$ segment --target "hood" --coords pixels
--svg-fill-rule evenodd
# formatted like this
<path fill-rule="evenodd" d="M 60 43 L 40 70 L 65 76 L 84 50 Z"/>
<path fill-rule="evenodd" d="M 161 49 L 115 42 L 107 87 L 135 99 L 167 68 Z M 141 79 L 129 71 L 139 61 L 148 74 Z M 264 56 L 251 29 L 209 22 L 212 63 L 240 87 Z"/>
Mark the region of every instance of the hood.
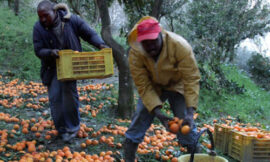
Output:
<path fill-rule="evenodd" d="M 62 18 L 63 16 L 63 19 L 70 19 L 71 15 L 71 13 L 68 7 L 65 3 L 59 3 L 58 5 L 57 3 L 54 7 L 54 10 L 59 11 L 61 15 Z"/>
<path fill-rule="evenodd" d="M 157 21 L 156 18 L 149 16 L 145 16 L 143 17 L 137 22 L 129 33 L 128 36 L 128 42 L 131 47 L 132 48 L 137 51 L 139 51 L 144 54 L 145 54 L 145 52 L 140 42 L 137 42 L 137 28 L 138 24 L 144 20 L 149 19 L 153 19 Z M 163 40 L 164 38 L 164 31 L 162 27 L 161 26 L 161 31 L 163 35 Z"/>

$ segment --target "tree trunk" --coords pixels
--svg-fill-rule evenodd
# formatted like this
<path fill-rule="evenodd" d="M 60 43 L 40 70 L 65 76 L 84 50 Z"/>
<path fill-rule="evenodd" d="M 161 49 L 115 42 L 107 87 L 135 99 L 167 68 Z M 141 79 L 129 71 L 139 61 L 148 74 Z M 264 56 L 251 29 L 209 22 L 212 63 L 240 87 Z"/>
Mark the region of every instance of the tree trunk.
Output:
<path fill-rule="evenodd" d="M 101 18 L 102 25 L 102 29 L 101 34 L 103 39 L 106 43 L 108 45 L 113 48 L 113 55 L 118 67 L 119 73 L 119 89 L 118 104 L 118 108 L 117 113 L 119 117 L 124 118 L 130 118 L 134 109 L 134 97 L 133 86 L 132 77 L 131 79 L 128 63 L 128 58 L 123 47 L 115 41 L 112 37 L 111 30 L 110 25 L 111 27 L 110 17 L 108 9 L 106 2 L 106 0 L 98 0 L 97 5 L 99 9 L 99 13 Z"/>
<path fill-rule="evenodd" d="M 173 22 L 174 18 L 170 16 L 168 16 L 169 21 L 169 25 L 171 29 L 171 32 L 174 32 L 174 26 Z"/>
<path fill-rule="evenodd" d="M 12 0 L 8 0 L 8 6 L 11 10 L 12 6 L 11 8 Z"/>
<path fill-rule="evenodd" d="M 14 11 L 16 16 L 18 16 L 19 12 L 19 0 L 15 0 L 14 3 Z"/>
<path fill-rule="evenodd" d="M 154 5 L 153 3 L 151 14 L 149 14 L 157 19 L 161 18 L 159 17 L 160 15 L 161 8 L 163 1 L 164 0 L 155 0 Z"/>
<path fill-rule="evenodd" d="M 98 23 L 99 13 L 97 4 L 97 0 L 94 0 L 94 16 L 93 14 L 94 19 L 94 23 L 97 24 Z"/>

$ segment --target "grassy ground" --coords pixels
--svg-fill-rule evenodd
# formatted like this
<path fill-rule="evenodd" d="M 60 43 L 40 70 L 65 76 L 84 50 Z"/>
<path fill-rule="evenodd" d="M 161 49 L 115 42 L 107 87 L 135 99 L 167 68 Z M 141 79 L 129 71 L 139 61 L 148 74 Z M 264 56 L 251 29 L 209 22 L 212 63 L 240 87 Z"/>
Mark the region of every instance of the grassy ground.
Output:
<path fill-rule="evenodd" d="M 19 77 L 25 79 L 27 78 L 31 80 L 37 79 L 39 78 L 40 60 L 35 56 L 33 47 L 32 38 L 32 31 L 34 24 L 37 20 L 37 15 L 32 12 L 22 11 L 19 16 L 15 16 L 13 12 L 10 10 L 1 6 L 0 9 L 0 63 L 0 69 L 1 67 L 0 74 L 4 73 L 13 76 Z"/>
<path fill-rule="evenodd" d="M 112 158 L 116 161 L 120 161 L 123 157 L 122 143 L 124 139 L 124 133 L 131 121 L 127 120 L 115 119 L 115 109 L 117 104 L 116 93 L 117 91 L 113 85 L 105 84 L 101 84 L 91 85 L 85 84 L 78 87 L 80 94 L 81 129 L 76 138 L 68 144 L 64 143 L 60 140 L 55 138 L 55 130 L 50 117 L 46 88 L 39 83 L 29 82 L 23 82 L 19 80 L 9 80 L 9 78 L 2 78 L 0 84 L 0 133 L 1 137 L 0 150 L 0 159 L 5 161 L 14 160 L 18 160 L 24 158 L 33 158 L 41 160 L 50 158 L 54 160 L 61 158 L 68 159 L 67 155 L 63 157 L 62 152 L 65 152 L 68 146 L 73 156 L 68 158 L 76 158 L 80 152 L 80 157 L 97 158 L 97 154 L 100 161 L 105 159 L 104 153 L 110 154 L 108 158 Z M 139 161 L 161 161 L 159 159 L 166 159 L 178 156 L 185 153 L 185 149 L 179 146 L 174 134 L 166 132 L 159 122 L 155 121 L 156 124 L 151 126 L 147 133 L 145 142 L 140 147 L 138 154 Z M 29 150 L 31 141 L 35 146 L 35 151 Z M 85 146 L 87 139 L 90 139 L 93 143 Z M 25 146 L 19 149 L 23 142 Z"/>
<path fill-rule="evenodd" d="M 254 123 L 258 122 L 262 124 L 265 129 L 269 129 L 270 113 L 270 108 L 269 110 L 270 104 L 269 100 L 270 96 L 270 93 L 258 87 L 248 76 L 245 72 L 241 71 L 232 65 L 224 65 L 223 68 L 225 74 L 228 79 L 234 81 L 245 88 L 245 93 L 238 95 L 225 93 L 225 92 L 220 95 L 216 95 L 216 93 L 210 90 L 202 89 L 200 94 L 199 111 L 203 120 L 211 120 L 215 118 L 222 117 L 229 115 L 235 117 L 241 122 L 249 122 Z"/>

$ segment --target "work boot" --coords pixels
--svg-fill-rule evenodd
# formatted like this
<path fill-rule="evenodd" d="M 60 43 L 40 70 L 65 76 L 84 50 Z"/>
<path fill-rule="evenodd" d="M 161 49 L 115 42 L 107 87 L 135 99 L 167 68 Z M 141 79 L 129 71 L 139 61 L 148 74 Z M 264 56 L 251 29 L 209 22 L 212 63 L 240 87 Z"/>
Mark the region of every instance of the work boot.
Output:
<path fill-rule="evenodd" d="M 76 137 L 77 133 L 77 131 L 73 132 L 71 132 L 62 134 L 61 137 L 62 135 L 62 140 L 67 143 L 70 143 L 72 139 Z"/>
<path fill-rule="evenodd" d="M 124 142 L 124 158 L 125 162 L 134 162 L 135 160 L 136 152 L 138 147 L 138 143 L 134 143 L 129 139 L 125 138 L 127 139 Z"/>
<path fill-rule="evenodd" d="M 76 137 L 77 135 L 77 131 L 73 132 L 71 132 L 69 133 L 70 137 L 70 139 L 68 140 L 70 140 Z"/>
<path fill-rule="evenodd" d="M 61 137 L 64 142 L 68 142 L 70 138 L 70 137 L 68 133 L 65 133 L 61 134 Z"/>

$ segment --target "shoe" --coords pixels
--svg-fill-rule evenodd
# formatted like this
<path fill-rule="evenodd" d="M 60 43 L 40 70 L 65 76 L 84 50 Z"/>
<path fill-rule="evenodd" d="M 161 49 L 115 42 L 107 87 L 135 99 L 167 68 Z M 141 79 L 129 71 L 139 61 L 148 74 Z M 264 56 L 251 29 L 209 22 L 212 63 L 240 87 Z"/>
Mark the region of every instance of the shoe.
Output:
<path fill-rule="evenodd" d="M 70 139 L 68 140 L 70 140 L 76 137 L 77 135 L 77 131 L 69 133 Z"/>
<path fill-rule="evenodd" d="M 125 162 L 133 162 L 135 161 L 136 153 L 138 147 L 138 143 L 134 143 L 129 139 L 126 138 L 125 142 L 124 143 L 124 158 Z"/>
<path fill-rule="evenodd" d="M 65 133 L 61 134 L 61 137 L 64 142 L 68 142 L 70 140 L 70 136 L 69 133 Z"/>

